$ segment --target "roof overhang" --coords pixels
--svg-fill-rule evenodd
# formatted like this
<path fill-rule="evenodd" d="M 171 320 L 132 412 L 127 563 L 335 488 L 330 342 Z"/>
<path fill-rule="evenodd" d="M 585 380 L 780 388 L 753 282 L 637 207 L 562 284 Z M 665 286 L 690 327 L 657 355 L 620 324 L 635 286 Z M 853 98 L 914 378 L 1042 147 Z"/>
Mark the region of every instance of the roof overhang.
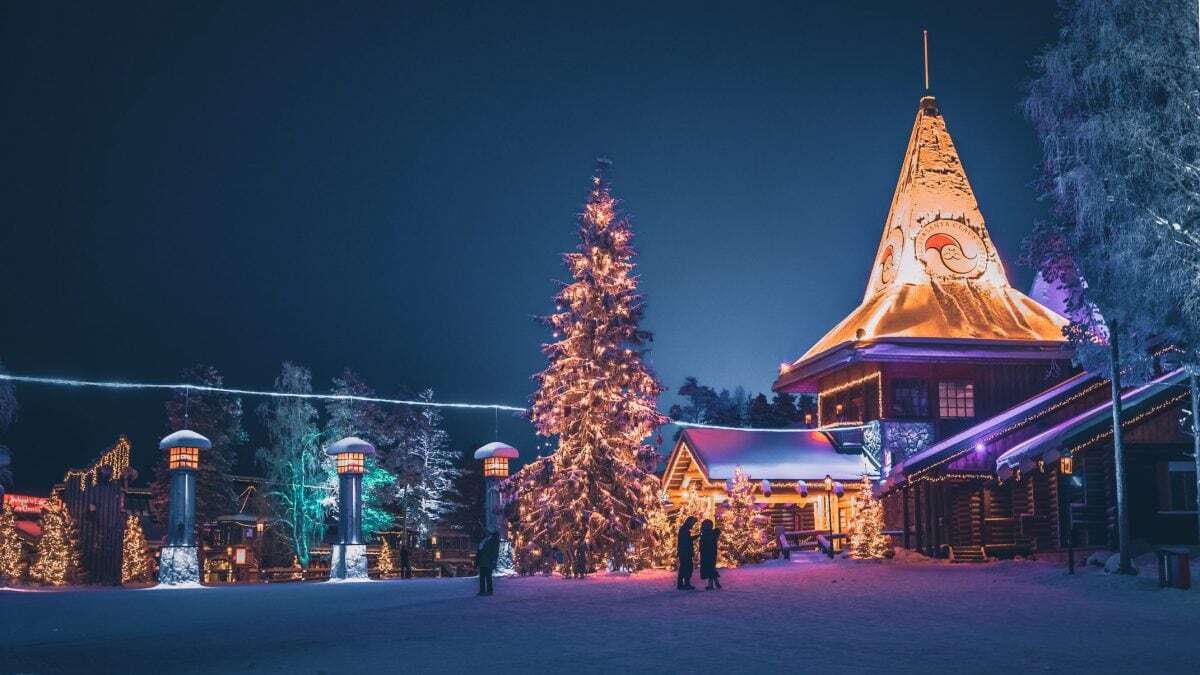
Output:
<path fill-rule="evenodd" d="M 888 337 L 875 339 L 847 341 L 823 352 L 783 368 L 772 387 L 774 391 L 797 393 L 816 393 L 819 378 L 834 370 L 856 362 L 941 362 L 994 364 L 999 362 L 1020 363 L 1037 362 L 1070 358 L 1073 350 L 1066 341 L 1004 340 L 969 338 L 919 338 Z"/>

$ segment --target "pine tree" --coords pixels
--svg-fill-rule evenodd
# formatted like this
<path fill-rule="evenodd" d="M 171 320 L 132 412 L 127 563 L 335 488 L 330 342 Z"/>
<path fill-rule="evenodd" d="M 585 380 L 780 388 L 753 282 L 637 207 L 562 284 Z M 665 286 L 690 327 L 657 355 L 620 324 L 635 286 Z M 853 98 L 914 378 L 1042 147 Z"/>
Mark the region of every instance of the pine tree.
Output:
<path fill-rule="evenodd" d="M 599 568 L 630 569 L 646 559 L 655 544 L 648 523 L 654 510 L 660 508 L 658 479 L 651 473 L 658 457 L 651 446 L 643 443 L 666 419 L 655 409 L 661 386 L 644 360 L 650 334 L 639 327 L 645 307 L 637 289 L 630 223 L 618 210 L 605 174 L 609 162 L 600 161 L 584 210 L 578 219 L 580 242 L 575 252 L 563 256 L 573 280 L 558 292 L 556 312 L 545 319 L 556 341 L 542 346 L 550 364 L 539 374 L 530 417 L 540 435 L 558 438 L 558 447 L 552 456 L 534 461 L 512 478 L 518 502 L 518 534 L 514 536 L 518 560 L 534 558 L 555 546 L 563 553 L 567 569 L 584 572 Z"/>
<path fill-rule="evenodd" d="M 446 518 L 457 507 L 455 482 L 460 472 L 457 465 L 461 453 L 450 448 L 448 433 L 443 428 L 443 418 L 436 408 L 427 405 L 415 417 L 415 424 L 406 442 L 408 467 L 413 479 L 405 494 L 406 527 L 416 529 L 420 538 L 424 541 L 431 535 L 435 526 Z M 434 397 L 433 389 L 427 389 L 419 394 L 422 401 L 432 402 Z"/>
<path fill-rule="evenodd" d="M 390 545 L 386 537 L 381 537 L 382 542 L 377 564 L 377 569 L 381 577 L 386 577 L 391 575 L 395 570 L 395 563 Z"/>
<path fill-rule="evenodd" d="M 851 557 L 858 559 L 883 559 L 891 549 L 887 536 L 883 534 L 884 526 L 884 516 L 881 502 L 875 498 L 870 480 L 864 475 L 861 482 L 856 504 L 856 512 L 849 526 Z"/>
<path fill-rule="evenodd" d="M 6 505 L 0 513 L 0 587 L 16 585 L 22 581 L 24 571 L 21 556 L 22 545 L 15 526 L 15 515 L 11 505 Z"/>
<path fill-rule="evenodd" d="M 756 506 L 754 493 L 755 487 L 749 476 L 740 467 L 735 467 L 735 475 L 731 482 L 727 500 L 720 516 L 721 535 L 719 540 L 721 556 L 726 562 L 738 565 L 762 561 L 769 553 L 772 542 L 770 535 L 768 519 L 759 512 Z"/>
<path fill-rule="evenodd" d="M 326 509 L 334 503 L 336 476 L 332 459 L 324 452 L 320 442 L 321 434 L 317 426 L 318 410 L 306 400 L 297 398 L 272 398 L 257 409 L 267 432 L 270 444 L 259 449 L 257 455 L 271 489 L 268 496 L 279 516 L 280 533 L 288 539 L 299 562 L 307 566 L 310 560 L 310 547 L 324 536 Z M 307 394 L 312 393 L 311 372 L 306 368 L 285 362 L 275 382 L 275 392 Z"/>
<path fill-rule="evenodd" d="M 0 432 L 4 432 L 16 419 L 18 407 L 12 383 L 8 381 L 0 381 Z M 7 447 L 0 443 L 0 495 L 4 494 L 1 486 L 12 483 L 12 475 L 9 466 L 11 459 L 11 453 Z M 0 362 L 0 373 L 7 372 L 2 362 Z"/>
<path fill-rule="evenodd" d="M 42 533 L 36 549 L 35 560 L 30 569 L 30 579 L 42 584 L 59 586 L 77 582 L 81 576 L 80 555 L 76 527 L 65 505 L 58 497 L 51 497 L 43 511 L 40 525 Z"/>
<path fill-rule="evenodd" d="M 147 551 L 147 542 L 139 521 L 136 515 L 128 514 L 123 537 L 122 572 L 122 584 L 141 583 L 150 580 L 151 570 L 151 561 Z"/>

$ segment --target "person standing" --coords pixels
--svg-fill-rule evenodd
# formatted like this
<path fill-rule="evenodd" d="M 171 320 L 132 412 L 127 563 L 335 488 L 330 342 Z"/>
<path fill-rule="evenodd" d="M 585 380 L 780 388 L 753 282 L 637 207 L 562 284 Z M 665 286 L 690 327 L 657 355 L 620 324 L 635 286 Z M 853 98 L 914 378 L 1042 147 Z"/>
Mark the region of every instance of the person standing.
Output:
<path fill-rule="evenodd" d="M 705 519 L 701 525 L 699 541 L 700 577 L 707 580 L 706 590 L 712 590 L 721 588 L 717 568 L 718 544 L 720 533 L 720 529 L 714 527 L 713 520 Z"/>
<path fill-rule="evenodd" d="M 476 559 L 479 575 L 479 596 L 493 595 L 493 573 L 498 562 L 499 550 L 499 539 L 496 530 L 490 530 L 480 543 L 477 550 Z"/>
<path fill-rule="evenodd" d="M 401 548 L 400 555 L 400 562 L 402 579 L 412 579 L 412 570 L 410 562 L 410 555 L 406 545 Z"/>
<path fill-rule="evenodd" d="M 688 516 L 678 531 L 677 548 L 678 565 L 677 590 L 696 590 L 690 581 L 694 568 L 694 538 L 691 530 L 695 525 L 696 517 Z"/>

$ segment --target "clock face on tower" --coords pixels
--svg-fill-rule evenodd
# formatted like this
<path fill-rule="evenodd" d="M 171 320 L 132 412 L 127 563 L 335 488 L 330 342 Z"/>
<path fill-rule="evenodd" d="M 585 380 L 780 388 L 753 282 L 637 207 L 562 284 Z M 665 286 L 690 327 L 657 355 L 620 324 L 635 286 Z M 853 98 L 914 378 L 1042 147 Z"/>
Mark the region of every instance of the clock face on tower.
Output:
<path fill-rule="evenodd" d="M 969 226 L 958 221 L 941 219 L 927 224 L 917 233 L 915 253 L 931 277 L 938 279 L 970 279 L 980 277 L 987 268 L 987 257 L 985 244 L 978 234 Z"/>

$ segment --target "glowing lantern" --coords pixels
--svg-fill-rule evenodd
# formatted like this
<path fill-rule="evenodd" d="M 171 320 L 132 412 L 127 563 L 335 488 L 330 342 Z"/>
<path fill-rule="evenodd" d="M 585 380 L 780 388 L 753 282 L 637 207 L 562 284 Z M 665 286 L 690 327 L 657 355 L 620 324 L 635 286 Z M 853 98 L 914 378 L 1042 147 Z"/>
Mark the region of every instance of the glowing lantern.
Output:
<path fill-rule="evenodd" d="M 200 451 L 211 448 L 211 442 L 203 436 L 190 430 L 179 430 L 162 439 L 159 445 L 160 449 L 168 452 L 168 466 L 170 470 L 196 470 L 199 466 Z"/>
<path fill-rule="evenodd" d="M 1073 474 L 1073 456 L 1069 454 L 1064 454 L 1060 459 L 1060 472 L 1064 475 L 1069 475 Z"/>
<path fill-rule="evenodd" d="M 475 459 L 483 461 L 483 469 L 485 478 L 506 478 L 509 474 L 509 460 L 517 458 L 519 454 L 516 449 L 506 444 L 498 442 L 492 442 L 478 449 L 474 454 Z"/>
<path fill-rule="evenodd" d="M 168 562 L 159 566 L 159 579 L 161 583 L 171 584 L 199 582 L 199 561 L 195 541 L 196 475 L 199 465 L 200 451 L 211 449 L 211 442 L 203 436 L 190 430 L 179 430 L 163 438 L 159 445 L 160 450 L 167 452 L 170 481 L 168 500 L 168 522 L 167 541 L 161 552 L 164 560 Z"/>
<path fill-rule="evenodd" d="M 336 455 L 336 469 L 338 474 L 363 474 L 365 469 L 365 453 L 357 452 L 347 452 Z"/>
<path fill-rule="evenodd" d="M 824 479 L 824 488 L 827 492 L 831 492 L 833 489 L 834 481 L 828 473 Z"/>

